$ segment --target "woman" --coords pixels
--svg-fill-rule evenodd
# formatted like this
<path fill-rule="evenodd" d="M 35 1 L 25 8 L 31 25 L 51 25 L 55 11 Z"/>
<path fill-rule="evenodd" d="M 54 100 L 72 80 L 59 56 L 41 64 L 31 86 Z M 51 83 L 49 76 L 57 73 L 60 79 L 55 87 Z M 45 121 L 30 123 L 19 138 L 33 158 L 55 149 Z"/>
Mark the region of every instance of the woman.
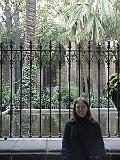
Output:
<path fill-rule="evenodd" d="M 106 160 L 106 155 L 101 130 L 99 122 L 95 121 L 92 116 L 89 105 L 85 98 L 81 97 L 80 97 L 75 101 L 71 119 L 67 121 L 65 126 L 64 131 L 62 145 L 62 153 L 61 151 L 62 160 Z"/>

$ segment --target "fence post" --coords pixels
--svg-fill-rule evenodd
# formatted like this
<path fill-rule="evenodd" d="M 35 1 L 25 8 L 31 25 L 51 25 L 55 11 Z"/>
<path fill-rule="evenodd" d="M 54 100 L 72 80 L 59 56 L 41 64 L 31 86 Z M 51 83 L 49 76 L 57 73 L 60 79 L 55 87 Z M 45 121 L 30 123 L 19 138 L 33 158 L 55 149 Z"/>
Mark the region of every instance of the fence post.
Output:
<path fill-rule="evenodd" d="M 12 99 L 13 95 L 12 97 L 12 90 L 13 92 L 12 88 L 12 84 L 13 76 L 12 78 L 13 68 L 13 43 L 11 39 L 10 44 L 10 74 L 11 72 L 10 77 L 11 75 L 10 82 L 11 91 L 10 100 L 10 132 L 9 136 L 12 137 L 12 123 L 13 115 L 12 117 L 13 113 L 13 104 Z"/>
<path fill-rule="evenodd" d="M 88 56 L 88 61 L 89 75 L 89 79 L 88 84 L 89 98 L 89 106 L 90 104 L 90 72 L 91 58 L 91 45 L 89 40 L 88 43 L 88 54 L 89 58 Z"/>
<path fill-rule="evenodd" d="M 120 75 L 119 77 L 120 71 L 119 73 L 120 69 L 120 65 L 119 67 L 120 59 L 120 55 L 119 57 L 120 51 L 120 47 L 118 43 L 117 44 L 117 76 L 118 74 L 117 79 L 117 102 L 118 116 L 118 135 L 117 135 L 119 138 L 120 134 L 120 96 L 119 98 L 120 94 L 120 79 L 119 81 Z"/>
<path fill-rule="evenodd" d="M 78 92 L 79 98 L 81 94 L 81 89 L 82 85 L 81 84 L 83 83 L 80 83 L 84 80 L 81 79 L 81 58 L 80 60 L 81 56 L 80 58 L 81 50 L 81 46 L 79 42 L 78 47 L 78 55 L 79 53 L 78 58 L 78 67 L 79 65 L 78 69 L 79 67 L 78 73 L 79 71 L 79 81 L 78 79 L 79 83 L 78 85 L 79 89 L 78 87 L 79 94 Z"/>
<path fill-rule="evenodd" d="M 30 47 L 29 45 L 30 51 L 30 130 L 29 137 L 32 137 L 32 116 L 31 118 L 32 112 L 32 42 L 30 39 Z"/>
<path fill-rule="evenodd" d="M 69 89 L 68 87 L 69 91 L 69 119 L 70 117 L 70 113 L 71 115 L 70 110 L 70 102 L 71 98 L 70 89 L 70 77 L 71 63 L 71 42 L 69 40 L 68 47 L 68 53 L 69 51 L 68 56 L 68 60 L 69 68 L 68 75 L 69 73 L 68 78 L 69 87 L 68 85 Z"/>
<path fill-rule="evenodd" d="M 61 137 L 61 61 L 62 63 L 61 58 L 61 45 L 59 42 L 59 52 L 60 56 L 59 63 L 59 137 Z"/>
<path fill-rule="evenodd" d="M 40 64 L 40 78 L 39 76 L 40 80 L 40 89 L 39 93 L 40 97 L 40 117 L 39 121 L 40 125 L 40 130 L 39 137 L 42 137 L 42 130 L 41 119 L 42 121 L 41 112 L 42 105 L 41 102 L 41 96 L 42 98 L 41 93 L 41 77 L 42 63 L 42 45 L 41 42 L 39 46 L 40 58 L 39 62 Z"/>
<path fill-rule="evenodd" d="M 49 105 L 50 109 L 49 107 L 50 111 L 50 124 L 49 137 L 51 137 L 51 106 L 52 108 L 51 101 L 51 92 L 52 94 L 51 89 L 51 75 L 52 63 L 51 64 L 52 56 L 52 45 L 50 40 L 49 47 L 50 51 L 49 49 L 50 53 L 50 65 L 49 63 L 50 67 L 49 65 L 50 73 L 50 107 Z"/>
<path fill-rule="evenodd" d="M 109 84 L 110 86 L 109 79 L 109 75 L 110 75 L 109 71 L 110 67 L 110 41 L 108 41 L 107 50 L 108 55 L 106 56 L 108 56 L 107 63 L 108 67 L 107 65 L 108 69 L 108 137 L 110 137 L 110 131 L 109 118 L 109 113 L 110 115 L 109 108 L 110 108 L 109 103 L 109 97 L 110 99 L 109 92 Z"/>
<path fill-rule="evenodd" d="M 100 46 L 99 42 L 97 47 L 98 57 L 98 120 L 100 123 L 100 61 L 101 53 Z"/>
<path fill-rule="evenodd" d="M 1 49 L 0 62 L 0 139 L 2 136 L 2 56 L 3 48 L 3 44 L 1 41 L 0 45 Z"/>
<path fill-rule="evenodd" d="M 20 83 L 20 137 L 22 137 L 22 50 L 23 46 L 22 48 L 22 43 L 20 43 L 20 80 L 21 78 Z"/>

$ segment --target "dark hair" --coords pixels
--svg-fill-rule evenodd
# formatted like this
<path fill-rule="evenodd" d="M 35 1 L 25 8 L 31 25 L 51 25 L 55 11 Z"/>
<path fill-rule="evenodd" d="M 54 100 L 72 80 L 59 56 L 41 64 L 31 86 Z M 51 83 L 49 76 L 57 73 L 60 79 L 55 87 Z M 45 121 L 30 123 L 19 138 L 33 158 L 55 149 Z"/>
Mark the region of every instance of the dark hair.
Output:
<path fill-rule="evenodd" d="M 85 103 L 87 107 L 88 110 L 86 114 L 86 117 L 89 121 L 89 119 L 93 119 L 93 117 L 91 113 L 89 104 L 85 98 L 83 97 L 78 97 L 75 102 L 74 105 L 72 113 L 72 119 L 73 119 L 77 120 L 76 119 L 77 114 L 76 111 L 75 107 L 76 109 L 76 104 L 81 101 Z"/>

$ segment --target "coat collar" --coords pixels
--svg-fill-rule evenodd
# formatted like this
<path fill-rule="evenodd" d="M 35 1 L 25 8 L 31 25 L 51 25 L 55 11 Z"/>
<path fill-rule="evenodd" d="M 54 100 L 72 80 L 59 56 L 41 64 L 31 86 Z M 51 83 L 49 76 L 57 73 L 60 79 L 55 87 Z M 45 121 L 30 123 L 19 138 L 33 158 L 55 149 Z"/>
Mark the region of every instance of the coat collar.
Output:
<path fill-rule="evenodd" d="M 68 122 L 73 123 L 77 122 L 75 121 L 77 120 L 69 119 Z M 92 119 L 88 121 L 92 123 L 97 123 L 97 121 L 93 119 Z"/>
<path fill-rule="evenodd" d="M 93 119 L 89 120 L 88 121 L 84 127 L 83 127 L 75 120 L 71 119 L 67 122 L 73 124 L 72 127 L 73 125 L 72 131 L 74 132 L 78 131 L 77 132 L 81 134 L 79 135 L 88 135 L 88 133 L 92 132 L 92 126 L 94 125 L 91 125 L 97 123 L 97 121 Z"/>

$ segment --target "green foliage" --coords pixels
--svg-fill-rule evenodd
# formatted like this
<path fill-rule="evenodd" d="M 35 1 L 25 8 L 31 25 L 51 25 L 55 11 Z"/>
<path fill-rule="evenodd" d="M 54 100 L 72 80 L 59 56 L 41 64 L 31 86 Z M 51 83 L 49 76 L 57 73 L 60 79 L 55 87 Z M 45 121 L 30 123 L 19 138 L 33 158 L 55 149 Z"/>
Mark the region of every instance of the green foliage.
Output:
<path fill-rule="evenodd" d="M 54 0 L 53 2 L 49 1 L 44 1 L 44 3 L 42 3 L 36 2 L 36 41 L 38 45 L 40 41 L 44 44 L 43 49 L 47 48 L 49 40 L 53 40 L 53 49 L 55 48 L 59 41 L 60 42 L 64 45 L 67 39 L 78 40 L 78 39 L 83 41 L 87 40 L 88 42 L 88 38 L 99 40 L 104 39 L 102 40 L 111 39 L 119 39 L 120 27 L 119 29 L 120 19 L 120 2 L 117 2 L 119 1 L 113 2 L 108 0 L 92 1 L 90 2 L 74 0 L 75 1 L 63 1 L 62 0 L 60 4 Z M 11 16 L 13 19 L 16 14 L 16 10 L 14 10 L 15 6 L 17 6 L 19 12 L 20 18 L 18 23 L 16 23 L 20 25 L 18 27 L 20 31 L 20 38 L 23 39 L 25 38 L 26 13 L 26 9 L 25 8 L 26 4 L 24 0 L 23 1 L 17 0 L 15 0 L 11 2 L 10 6 L 11 10 L 10 9 Z M 0 0 L 0 7 L 2 8 L 3 12 L 4 22 L 7 23 L 4 12 L 7 5 L 4 0 Z M 16 38 L 17 29 L 15 25 L 14 20 L 13 21 L 11 31 L 12 34 L 13 32 L 13 40 L 15 36 Z M 9 36 L 8 39 L 10 38 Z"/>
<path fill-rule="evenodd" d="M 2 88 L 2 111 L 4 111 L 9 108 L 10 108 L 10 104 L 11 102 L 13 106 L 14 104 L 14 94 L 13 90 L 11 95 L 11 90 L 9 84 L 8 84 L 4 82 L 3 81 Z M 11 100 L 12 97 L 12 102 Z"/>
<path fill-rule="evenodd" d="M 101 95 L 100 98 L 100 106 L 99 107 L 102 108 L 108 108 L 108 99 L 105 97 Z M 98 102 L 98 101 L 92 98 L 91 99 L 91 108 L 98 108 Z M 115 106 L 111 99 L 109 99 L 109 102 L 110 108 L 114 108 Z"/>
<path fill-rule="evenodd" d="M 57 98 L 58 101 L 61 101 L 61 104 L 64 106 L 62 107 L 68 108 L 69 108 L 69 107 L 73 105 L 73 103 L 78 96 L 78 90 L 76 86 L 71 83 L 70 86 L 70 91 L 69 90 L 69 85 L 67 82 L 66 84 L 61 86 L 61 90 L 60 88 L 61 93 L 59 95 L 59 88 L 58 86 L 56 90 L 56 87 L 55 90 L 52 94 L 52 96 Z M 70 106 L 69 105 L 69 99 L 70 101 Z M 69 95 L 69 91 L 70 93 L 70 97 Z"/>
<path fill-rule="evenodd" d="M 6 42 L 7 42 L 7 34 L 6 30 L 2 30 L 0 34 L 1 34 L 0 37 L 1 35 L 1 40 L 4 44 L 4 48 L 7 49 L 8 45 Z"/>
<path fill-rule="evenodd" d="M 59 103 L 61 106 L 61 108 L 73 108 L 74 101 L 77 99 L 78 95 L 78 88 L 77 88 L 72 84 L 71 83 L 70 90 L 70 97 L 69 94 L 69 85 L 67 84 L 63 86 L 61 86 L 61 90 L 57 85 L 51 95 L 51 107 L 52 109 L 59 108 Z M 35 89 L 33 90 L 32 91 L 32 102 L 31 100 L 32 107 L 37 108 L 41 108 L 39 107 L 46 109 L 50 107 L 50 92 L 49 92 L 46 90 L 44 90 L 41 94 L 41 106 L 40 103 L 40 96 Z M 22 100 L 22 104 L 23 108 L 28 107 L 29 107 L 30 101 L 30 94 L 29 83 L 26 81 L 30 81 L 28 79 L 24 81 L 24 79 L 22 80 L 25 82 L 27 82 L 27 85 L 23 85 Z M 4 93 L 6 93 L 2 95 L 4 95 L 4 104 L 9 105 L 10 101 L 10 91 L 8 86 L 7 86 L 5 87 L 4 88 Z M 100 97 L 100 108 L 107 108 L 108 106 L 108 98 L 102 95 Z M 90 96 L 90 107 L 93 108 L 98 108 L 98 101 L 94 99 L 92 93 Z M 19 89 L 17 93 L 15 96 L 14 101 L 14 105 L 17 107 L 21 106 L 20 105 L 20 91 Z M 114 105 L 111 99 L 109 99 L 110 108 L 113 108 L 114 106 Z M 84 97 L 88 100 L 88 94 L 84 93 L 83 93 L 80 95 Z M 59 92 L 59 88 L 61 92 L 60 94 Z M 69 104 L 69 99 L 70 101 L 70 107 Z"/>
<path fill-rule="evenodd" d="M 59 86 L 55 87 L 54 91 L 52 92 L 51 99 L 51 105 L 52 109 L 57 108 L 59 108 L 59 101 L 61 105 L 61 108 L 73 108 L 74 101 L 78 98 L 78 88 L 77 88 L 73 85 L 70 86 L 70 97 L 69 94 L 69 86 L 68 84 L 63 87 L 61 87 L 61 93 L 59 93 Z M 50 97 L 49 92 L 44 92 L 42 95 L 42 100 L 41 98 L 42 103 L 42 107 L 47 108 L 51 107 L 50 106 Z M 102 108 L 107 108 L 108 106 L 108 98 L 104 95 L 100 95 L 100 105 L 99 107 Z M 90 96 L 90 107 L 93 108 L 98 108 L 98 104 L 98 100 L 96 100 L 94 99 L 92 93 Z M 109 99 L 109 102 L 110 108 L 114 108 L 115 106 L 111 99 Z M 85 93 L 82 93 L 81 96 L 85 97 L 89 102 L 89 95 Z M 70 101 L 70 107 L 69 104 L 69 99 Z"/>
<path fill-rule="evenodd" d="M 118 74 L 116 73 L 114 73 L 110 75 L 109 84 L 109 95 L 112 96 L 113 92 L 117 91 L 117 82 Z M 107 92 L 108 90 L 108 83 L 107 85 Z"/>
<path fill-rule="evenodd" d="M 12 95 L 12 100 L 13 102 L 14 95 L 13 91 L 11 96 L 11 91 L 9 83 L 5 81 L 4 70 L 2 72 L 3 79 L 2 77 L 2 109 L 3 111 L 7 109 L 5 108 L 8 108 L 10 104 L 11 97 Z"/>
<path fill-rule="evenodd" d="M 29 107 L 30 105 L 30 94 L 31 96 L 31 101 L 32 105 L 37 105 L 36 103 L 36 99 L 34 99 L 38 97 L 38 95 L 36 90 L 37 78 L 37 73 L 36 75 L 37 71 L 36 64 L 32 64 L 31 69 L 31 74 L 30 71 L 30 64 L 29 62 L 25 62 L 22 69 L 22 106 Z M 20 86 L 15 96 L 14 101 L 15 104 L 14 105 L 18 107 L 19 105 L 20 107 L 20 99 L 21 93 L 21 89 Z M 30 82 L 30 78 L 31 76 L 31 80 Z M 30 87 L 31 85 L 31 89 Z"/>
<path fill-rule="evenodd" d="M 117 106 L 117 93 L 118 95 L 119 94 L 119 98 L 120 96 L 120 91 L 119 89 L 119 93 L 118 92 L 118 84 L 120 87 L 120 75 L 119 78 L 119 83 L 118 80 L 118 74 L 117 73 L 113 73 L 112 75 L 111 73 L 109 80 L 109 85 L 107 82 L 107 95 L 108 97 L 108 92 L 110 96 L 115 105 Z"/>
<path fill-rule="evenodd" d="M 108 98 L 104 95 L 101 94 L 100 97 L 100 106 L 99 107 L 102 108 L 107 108 L 108 106 Z M 98 100 L 95 100 L 92 93 L 91 95 L 90 93 L 90 107 L 93 108 L 98 108 L 98 104 Z M 89 95 L 85 93 L 82 93 L 81 96 L 84 97 L 89 101 Z M 109 101 L 110 108 L 114 108 L 115 105 L 114 104 L 110 98 Z"/>
<path fill-rule="evenodd" d="M 18 42 L 19 44 L 16 44 L 16 39 L 22 40 L 25 39 L 25 30 L 26 26 L 25 28 L 26 21 L 25 23 L 26 19 L 25 16 L 26 12 L 25 7 L 25 0 L 22 1 L 18 0 L 14 0 L 10 2 L 12 3 L 6 2 L 8 1 L 1 0 L 0 4 L 0 8 L 2 11 L 1 15 L 4 28 L 3 26 L 1 36 L 1 41 L 5 43 L 7 46 L 8 44 L 8 40 L 9 40 L 13 39 L 12 40 L 17 47 L 18 45 L 19 47 L 21 41 Z M 8 20 L 7 16 L 11 17 L 9 18 L 9 22 L 6 20 Z M 10 14 L 9 16 L 8 14 L 8 10 Z M 10 21 L 11 18 L 11 23 Z M 10 23 L 12 24 L 7 24 Z"/>
<path fill-rule="evenodd" d="M 59 42 L 64 45 L 67 39 L 67 35 L 66 37 L 65 34 L 66 30 L 65 27 L 61 26 L 58 20 L 59 20 L 59 18 L 57 12 L 57 3 L 52 3 L 47 1 L 44 5 L 37 5 L 36 22 L 37 20 L 36 27 L 36 33 L 37 43 L 41 42 L 43 45 L 43 49 L 49 49 L 49 44 L 48 46 L 50 39 L 52 42 L 52 49 L 54 50 L 59 43 Z"/>
<path fill-rule="evenodd" d="M 37 93 L 34 97 L 34 102 L 31 103 L 34 104 L 35 109 L 36 108 L 41 108 L 39 107 L 46 109 L 46 108 L 50 108 L 50 104 L 51 102 L 51 107 L 52 109 L 59 108 L 59 103 L 61 106 L 61 108 L 69 108 L 69 96 L 68 85 L 67 85 L 63 87 L 61 87 L 61 94 L 59 94 L 59 87 L 57 86 L 55 87 L 53 92 L 52 93 L 50 98 L 50 92 L 49 92 L 46 90 L 42 91 L 41 96 L 41 106 L 40 103 L 40 95 L 38 94 Z M 70 94 L 71 94 L 70 97 L 70 106 L 72 106 L 74 101 L 77 98 L 78 94 L 77 96 L 77 91 L 76 87 L 72 86 L 70 90 L 71 91 Z M 50 103 L 50 99 L 51 97 L 51 101 Z"/>
<path fill-rule="evenodd" d="M 10 102 L 10 98 L 11 94 L 10 87 L 8 84 L 3 83 L 2 86 L 2 107 L 5 108 L 9 106 Z"/>
<path fill-rule="evenodd" d="M 50 96 L 48 91 L 46 90 L 44 90 L 41 95 L 41 104 L 43 108 L 48 108 L 50 105 Z"/>

